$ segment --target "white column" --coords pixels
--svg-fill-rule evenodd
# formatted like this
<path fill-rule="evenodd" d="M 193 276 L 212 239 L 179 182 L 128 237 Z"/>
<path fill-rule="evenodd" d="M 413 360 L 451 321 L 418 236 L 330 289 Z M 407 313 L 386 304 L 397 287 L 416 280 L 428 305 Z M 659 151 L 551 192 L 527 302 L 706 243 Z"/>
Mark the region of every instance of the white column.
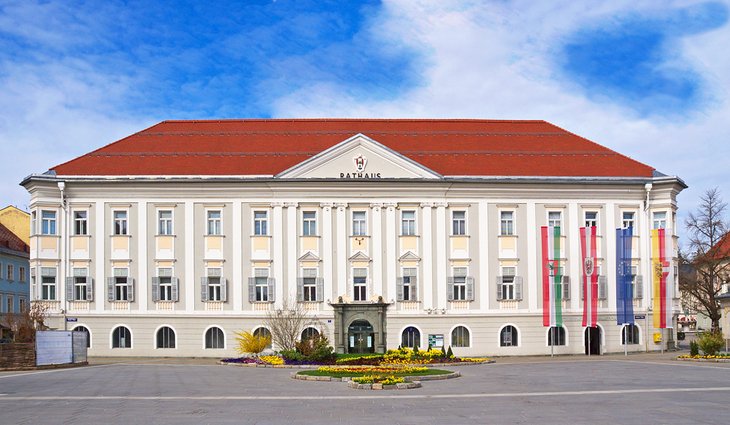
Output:
<path fill-rule="evenodd" d="M 479 227 L 478 242 L 479 281 L 477 281 L 479 298 L 480 309 L 485 311 L 489 309 L 489 302 L 492 292 L 492 280 L 489 275 L 488 258 L 488 241 L 490 220 L 488 216 L 488 204 L 485 200 L 478 203 L 478 215 L 476 220 L 472 219 L 472 223 L 477 222 Z"/>
<path fill-rule="evenodd" d="M 193 312 L 195 308 L 195 294 L 196 290 L 195 267 L 195 239 L 196 239 L 194 223 L 194 203 L 191 201 L 185 201 L 185 246 L 184 250 L 185 258 L 185 311 L 188 312 Z"/>
<path fill-rule="evenodd" d="M 336 296 L 343 296 L 347 294 L 347 270 L 348 266 L 347 259 L 347 244 L 349 239 L 346 230 L 346 221 L 347 203 L 339 203 L 334 205 L 337 209 L 336 218 L 336 236 L 337 256 L 336 260 L 337 264 L 337 292 Z"/>
<path fill-rule="evenodd" d="M 643 277 L 643 297 L 641 301 L 641 310 L 648 312 L 648 307 L 652 305 L 653 295 L 653 282 L 651 266 L 652 266 L 651 225 L 651 211 L 648 204 L 643 210 L 640 208 L 638 214 L 640 242 L 639 240 L 639 251 L 640 263 L 639 272 Z M 646 336 L 650 335 L 649 329 L 646 329 Z M 651 322 L 647 316 L 650 324 Z"/>
<path fill-rule="evenodd" d="M 103 312 L 107 299 L 106 283 L 107 275 L 104 268 L 109 265 L 108 260 L 105 256 L 105 242 L 110 239 L 108 235 L 105 231 L 106 227 L 104 202 L 97 202 L 94 209 L 95 223 L 94 237 L 95 245 L 95 292 L 94 296 L 95 304 L 95 309 L 97 313 Z M 40 282 L 40 276 L 36 276 L 37 282 Z"/>
<path fill-rule="evenodd" d="M 57 241 L 58 245 L 59 261 L 59 266 L 57 271 L 56 286 L 57 290 L 56 294 L 60 304 L 60 309 L 68 312 L 69 305 L 68 302 L 71 301 L 66 299 L 66 277 L 71 276 L 70 269 L 70 264 L 67 247 L 70 242 L 70 229 L 67 218 L 70 213 L 70 206 L 67 201 L 65 208 L 62 204 L 58 216 L 57 231 L 60 237 Z M 68 323 L 62 317 L 64 329 L 68 329 Z M 0 270 L 1 273 L 5 270 Z"/>
<path fill-rule="evenodd" d="M 432 256 L 433 252 L 432 229 L 432 203 L 420 203 L 422 209 L 421 244 L 421 256 L 422 264 L 421 273 L 418 277 L 422 283 L 421 288 L 417 293 L 422 301 L 422 310 L 433 309 L 433 261 Z"/>
<path fill-rule="evenodd" d="M 283 203 L 271 203 L 273 209 L 272 218 L 272 233 L 273 255 L 272 270 L 275 281 L 275 299 L 274 308 L 281 308 L 283 299 L 287 296 L 283 292 L 283 273 L 284 267 L 283 244 L 284 240 L 283 229 L 283 216 L 282 211 Z"/>
<path fill-rule="evenodd" d="M 400 255 L 397 251 L 397 245 L 396 240 L 398 233 L 396 222 L 396 203 L 387 203 L 383 205 L 386 209 L 386 255 L 384 260 L 386 269 L 387 289 L 387 296 L 386 301 L 395 301 L 396 295 L 396 288 L 397 272 L 396 268 L 398 259 Z"/>
<path fill-rule="evenodd" d="M 542 273 L 538 272 L 541 266 L 541 257 L 538 253 L 538 246 L 542 243 L 538 232 L 536 221 L 536 209 L 535 202 L 528 202 L 526 206 L 526 225 L 525 240 L 523 243 L 527 243 L 527 257 L 526 261 L 527 271 L 527 286 L 528 308 L 530 312 L 542 311 L 538 306 L 538 289 L 542 282 Z"/>
<path fill-rule="evenodd" d="M 565 254 L 569 260 L 569 276 L 571 276 L 571 282 L 577 281 L 579 291 L 577 296 L 571 296 L 571 309 L 582 313 L 582 306 L 580 296 L 580 288 L 583 284 L 582 279 L 582 268 L 583 262 L 581 257 L 580 240 L 580 234 L 579 229 L 584 224 L 579 220 L 578 207 L 577 202 L 571 202 L 568 206 L 568 221 L 563 220 L 563 227 L 565 227 L 563 234 L 568 235 L 567 242 L 570 246 L 569 251 Z M 567 223 L 571 223 L 571 226 L 566 226 Z"/>
<path fill-rule="evenodd" d="M 332 203 L 323 203 L 319 205 L 322 209 L 321 229 L 322 241 L 321 260 L 322 258 L 322 275 L 324 282 L 324 294 L 323 298 L 325 302 L 333 300 L 338 295 L 333 293 L 333 262 L 332 258 L 333 254 L 332 237 Z"/>
<path fill-rule="evenodd" d="M 287 246 L 287 251 L 286 266 L 287 274 L 286 278 L 287 284 L 287 288 L 286 301 L 290 303 L 296 303 L 297 297 L 297 288 L 296 279 L 298 274 L 297 269 L 298 252 L 297 245 L 298 236 L 297 225 L 297 203 L 286 203 L 287 211 L 287 234 L 286 238 Z"/>
<path fill-rule="evenodd" d="M 137 234 L 138 250 L 138 256 L 136 260 L 138 265 L 138 276 L 136 292 L 139 305 L 139 311 L 142 312 L 149 310 L 148 303 L 148 241 L 149 237 L 148 233 L 147 216 L 147 201 L 140 201 L 138 204 L 138 230 Z"/>
<path fill-rule="evenodd" d="M 383 203 L 370 203 L 370 214 L 372 218 L 371 222 L 372 224 L 370 254 L 372 261 L 371 273 L 370 278 L 372 283 L 373 293 L 368 295 L 371 297 L 378 295 L 385 297 L 383 278 L 382 238 L 382 215 L 381 210 Z"/>
<path fill-rule="evenodd" d="M 232 224 L 232 246 L 232 278 L 229 284 L 228 290 L 232 295 L 233 299 L 232 301 L 233 311 L 238 312 L 242 311 L 243 288 L 244 284 L 242 280 L 242 206 L 240 201 L 234 201 L 232 207 L 232 212 L 231 216 Z"/>
<path fill-rule="evenodd" d="M 615 312 L 616 300 L 616 263 L 617 259 L 615 255 L 616 247 L 615 204 L 612 202 L 607 202 L 605 206 L 604 219 L 604 225 L 600 234 L 604 235 L 605 242 L 602 253 L 603 261 L 602 273 L 607 277 L 607 296 L 609 309 Z M 599 226 L 603 223 L 598 222 Z"/>
<path fill-rule="evenodd" d="M 447 306 L 447 258 L 446 254 L 447 248 L 447 238 L 448 226 L 446 220 L 446 211 L 447 203 L 435 203 L 436 211 L 436 279 L 437 295 L 435 304 L 438 309 L 445 309 Z"/>

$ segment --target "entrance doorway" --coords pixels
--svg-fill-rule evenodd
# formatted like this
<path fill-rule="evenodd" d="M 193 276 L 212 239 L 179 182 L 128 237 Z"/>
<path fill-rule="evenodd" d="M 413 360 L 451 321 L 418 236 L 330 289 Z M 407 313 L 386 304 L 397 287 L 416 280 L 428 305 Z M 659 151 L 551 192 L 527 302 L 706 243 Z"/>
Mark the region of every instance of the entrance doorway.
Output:
<path fill-rule="evenodd" d="M 375 338 L 373 327 L 367 320 L 357 320 L 352 322 L 348 328 L 348 353 L 359 354 L 374 353 L 375 351 L 374 336 Z"/>
<path fill-rule="evenodd" d="M 601 331 L 600 327 L 586 327 L 584 334 L 584 338 L 585 354 L 596 355 L 601 355 Z"/>

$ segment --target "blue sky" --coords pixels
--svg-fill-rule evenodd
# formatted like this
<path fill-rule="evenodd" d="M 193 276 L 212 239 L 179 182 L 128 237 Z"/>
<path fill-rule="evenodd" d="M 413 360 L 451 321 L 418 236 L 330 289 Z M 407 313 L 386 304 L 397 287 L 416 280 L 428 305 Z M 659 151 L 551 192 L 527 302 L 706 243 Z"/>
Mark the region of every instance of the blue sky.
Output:
<path fill-rule="evenodd" d="M 38 172 L 165 119 L 272 117 L 436 117 L 545 119 L 687 181 L 691 188 L 680 196 L 682 213 L 692 209 L 701 191 L 716 185 L 730 201 L 730 175 L 725 164 L 730 152 L 730 72 L 728 2 L 724 1 L 535 1 L 292 1 L 200 2 L 84 1 L 0 1 L 0 147 L 15 160 L 0 170 L 0 202 L 26 207 L 29 197 L 17 183 L 29 174 Z"/>

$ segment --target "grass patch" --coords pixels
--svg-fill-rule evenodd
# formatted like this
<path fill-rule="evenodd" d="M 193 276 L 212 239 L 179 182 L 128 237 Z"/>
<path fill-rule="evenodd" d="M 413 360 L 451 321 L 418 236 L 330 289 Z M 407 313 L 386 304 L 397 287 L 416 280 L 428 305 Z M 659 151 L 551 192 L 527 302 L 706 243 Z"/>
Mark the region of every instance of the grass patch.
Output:
<path fill-rule="evenodd" d="M 361 372 L 347 371 L 338 372 L 314 370 L 307 370 L 298 372 L 299 375 L 314 376 L 326 376 L 342 378 L 343 377 L 359 377 L 373 375 L 373 371 L 365 370 Z M 395 371 L 386 373 L 390 376 L 400 377 L 409 376 L 421 376 L 444 375 L 452 373 L 452 371 L 436 369 L 428 369 L 424 371 L 412 372 L 400 372 Z"/>

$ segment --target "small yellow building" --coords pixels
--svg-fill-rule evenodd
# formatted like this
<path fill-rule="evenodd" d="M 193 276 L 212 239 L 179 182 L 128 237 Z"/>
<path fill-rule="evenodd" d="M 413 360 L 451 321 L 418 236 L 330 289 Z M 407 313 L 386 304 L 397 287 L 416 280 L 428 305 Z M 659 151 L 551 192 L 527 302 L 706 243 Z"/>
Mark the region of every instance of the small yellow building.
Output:
<path fill-rule="evenodd" d="M 0 224 L 3 225 L 27 244 L 30 245 L 30 214 L 14 206 L 10 205 L 0 210 Z"/>

